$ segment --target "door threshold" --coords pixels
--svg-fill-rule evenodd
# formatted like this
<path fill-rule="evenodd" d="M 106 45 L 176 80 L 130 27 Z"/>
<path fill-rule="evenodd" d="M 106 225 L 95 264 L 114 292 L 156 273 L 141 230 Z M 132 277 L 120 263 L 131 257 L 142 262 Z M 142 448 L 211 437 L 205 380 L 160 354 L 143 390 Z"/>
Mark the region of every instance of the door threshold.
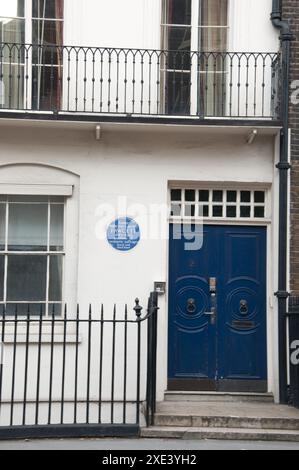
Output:
<path fill-rule="evenodd" d="M 227 379 L 218 381 L 206 379 L 169 379 L 167 391 L 198 392 L 230 393 L 267 393 L 268 389 L 267 381 L 263 380 L 231 380 Z"/>

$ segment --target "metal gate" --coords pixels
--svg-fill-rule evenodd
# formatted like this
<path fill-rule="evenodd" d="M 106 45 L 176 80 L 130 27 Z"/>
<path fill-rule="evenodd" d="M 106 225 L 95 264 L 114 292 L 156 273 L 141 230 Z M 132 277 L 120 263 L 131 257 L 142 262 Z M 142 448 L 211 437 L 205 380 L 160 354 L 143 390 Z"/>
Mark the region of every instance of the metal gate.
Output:
<path fill-rule="evenodd" d="M 138 299 L 130 310 L 126 304 L 120 312 L 115 305 L 111 312 L 104 311 L 103 304 L 97 309 L 90 307 L 84 313 L 78 306 L 76 312 L 70 312 L 66 305 L 62 316 L 57 316 L 54 311 L 46 318 L 42 307 L 38 317 L 31 315 L 29 306 L 26 316 L 18 314 L 17 305 L 13 316 L 6 314 L 4 305 L 0 318 L 1 361 L 0 368 L 0 439 L 24 437 L 138 436 L 140 426 L 145 419 L 150 424 L 155 408 L 157 324 L 157 293 L 151 293 L 145 315 Z"/>

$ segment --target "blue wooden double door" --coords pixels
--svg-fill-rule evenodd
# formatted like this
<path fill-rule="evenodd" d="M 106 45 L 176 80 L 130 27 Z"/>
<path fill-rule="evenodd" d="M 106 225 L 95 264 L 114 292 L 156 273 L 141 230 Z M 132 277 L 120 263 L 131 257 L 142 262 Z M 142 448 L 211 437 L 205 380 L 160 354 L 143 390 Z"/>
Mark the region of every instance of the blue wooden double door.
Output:
<path fill-rule="evenodd" d="M 204 390 L 265 392 L 267 388 L 266 296 L 266 227 L 225 226 L 207 225 L 203 227 L 202 244 L 201 249 L 191 250 L 186 240 L 192 238 L 192 233 L 186 233 L 186 227 L 170 225 L 169 275 L 168 388 L 174 390 Z"/>

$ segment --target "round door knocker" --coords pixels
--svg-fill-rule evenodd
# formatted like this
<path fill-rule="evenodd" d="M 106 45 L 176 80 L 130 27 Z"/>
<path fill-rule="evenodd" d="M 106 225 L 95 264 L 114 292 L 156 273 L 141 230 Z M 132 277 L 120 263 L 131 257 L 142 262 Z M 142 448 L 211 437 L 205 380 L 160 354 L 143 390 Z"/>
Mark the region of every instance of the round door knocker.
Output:
<path fill-rule="evenodd" d="M 196 311 L 196 306 L 195 299 L 191 298 L 187 300 L 187 309 L 188 313 L 192 314 L 193 313 Z"/>
<path fill-rule="evenodd" d="M 245 300 L 240 300 L 240 305 L 239 310 L 240 314 L 245 315 L 249 314 L 248 313 L 248 302 Z"/>

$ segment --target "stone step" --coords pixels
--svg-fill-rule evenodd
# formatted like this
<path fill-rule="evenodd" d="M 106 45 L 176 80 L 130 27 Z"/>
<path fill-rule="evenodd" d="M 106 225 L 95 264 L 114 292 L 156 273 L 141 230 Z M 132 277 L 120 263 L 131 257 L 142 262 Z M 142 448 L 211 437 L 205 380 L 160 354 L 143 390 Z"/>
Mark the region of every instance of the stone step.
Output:
<path fill-rule="evenodd" d="M 155 427 L 143 428 L 141 430 L 141 437 L 146 438 L 152 438 L 167 439 L 171 438 L 188 440 L 197 439 L 233 440 L 262 441 L 278 441 L 299 442 L 299 431 L 270 429 L 264 430 L 259 429 L 225 428 L 184 427 L 167 427 L 153 426 Z"/>
<path fill-rule="evenodd" d="M 199 416 L 179 414 L 167 414 L 157 413 L 155 416 L 155 426 L 183 427 L 210 428 L 226 428 L 233 429 L 231 428 L 250 429 L 264 429 L 297 430 L 299 433 L 299 418 L 262 417 L 250 417 L 228 416 L 209 416 L 205 415 Z"/>
<path fill-rule="evenodd" d="M 273 394 L 269 393 L 247 393 L 225 392 L 197 392 L 166 391 L 165 394 L 165 401 L 199 402 L 203 401 L 206 402 L 221 402 L 225 401 L 230 402 L 266 402 L 273 403 L 274 401 Z"/>

